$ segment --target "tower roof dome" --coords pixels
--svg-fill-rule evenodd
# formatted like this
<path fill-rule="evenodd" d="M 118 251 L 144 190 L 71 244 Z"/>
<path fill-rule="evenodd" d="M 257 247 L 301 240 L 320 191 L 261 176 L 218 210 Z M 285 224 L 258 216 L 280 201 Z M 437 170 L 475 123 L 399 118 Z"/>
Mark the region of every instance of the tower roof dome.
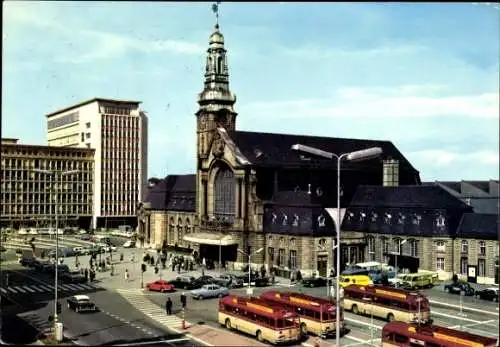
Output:
<path fill-rule="evenodd" d="M 217 23 L 214 28 L 214 32 L 210 35 L 209 42 L 209 48 L 222 48 L 224 45 L 224 38 L 223 34 L 219 31 L 219 26 Z"/>

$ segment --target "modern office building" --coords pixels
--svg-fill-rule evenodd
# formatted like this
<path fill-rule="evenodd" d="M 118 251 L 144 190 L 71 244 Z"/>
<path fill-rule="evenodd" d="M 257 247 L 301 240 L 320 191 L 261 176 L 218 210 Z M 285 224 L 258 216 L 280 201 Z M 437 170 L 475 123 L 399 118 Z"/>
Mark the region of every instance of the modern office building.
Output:
<path fill-rule="evenodd" d="M 59 206 L 60 226 L 87 228 L 91 225 L 93 202 L 94 149 L 82 148 L 61 148 L 45 146 L 19 144 L 17 139 L 6 139 L 1 140 L 1 214 L 0 221 L 1 227 L 13 228 L 34 227 L 54 227 L 56 205 Z M 42 170 L 56 172 L 53 176 L 35 171 Z"/>
<path fill-rule="evenodd" d="M 147 184 L 147 158 L 148 120 L 145 112 L 141 110 L 139 101 L 130 101 L 95 98 L 54 112 L 47 115 L 47 138 L 49 146 L 95 148 L 95 149 L 93 225 L 94 228 L 111 228 L 120 225 L 136 226 L 136 211 L 139 201 L 143 200 Z"/>

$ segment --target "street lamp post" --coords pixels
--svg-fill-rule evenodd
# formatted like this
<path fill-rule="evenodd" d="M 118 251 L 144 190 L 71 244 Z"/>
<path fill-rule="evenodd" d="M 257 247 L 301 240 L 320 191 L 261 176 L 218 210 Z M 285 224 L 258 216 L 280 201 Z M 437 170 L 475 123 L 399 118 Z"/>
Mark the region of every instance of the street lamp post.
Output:
<path fill-rule="evenodd" d="M 248 257 L 248 287 L 247 292 L 248 294 L 252 294 L 251 281 L 251 257 L 253 254 L 257 254 L 263 251 L 264 249 L 265 248 L 261 248 L 253 252 L 248 253 L 240 249 L 238 249 L 238 252 Z"/>
<path fill-rule="evenodd" d="M 345 159 L 352 162 L 368 160 L 380 156 L 382 152 L 381 147 L 373 147 L 357 151 L 339 154 L 341 155 L 321 150 L 313 147 L 300 144 L 295 144 L 290 148 L 295 151 L 303 152 L 317 156 L 337 160 L 337 223 L 335 223 L 336 227 L 336 245 L 333 245 L 332 252 L 336 249 L 336 323 L 336 346 L 340 346 L 340 296 L 340 231 L 341 216 L 340 201 L 341 188 L 340 185 L 340 173 L 342 160 Z"/>
<path fill-rule="evenodd" d="M 55 280 L 54 289 L 54 315 L 53 319 L 54 325 L 54 331 L 56 339 L 60 340 L 59 334 L 57 334 L 56 330 L 58 326 L 57 303 L 58 305 L 58 273 L 59 257 L 59 253 L 58 220 L 58 202 L 59 202 L 57 193 L 56 192 L 54 201 L 55 203 L 55 239 L 56 243 L 55 256 L 55 275 L 54 282 Z M 57 183 L 62 183 L 62 177 L 72 175 L 81 172 L 78 170 L 64 171 L 64 172 L 44 170 L 40 169 L 34 169 L 31 171 L 38 173 L 47 175 L 52 176 Z M 51 187 L 53 192 L 55 187 Z M 62 332 L 62 322 L 60 328 Z"/>

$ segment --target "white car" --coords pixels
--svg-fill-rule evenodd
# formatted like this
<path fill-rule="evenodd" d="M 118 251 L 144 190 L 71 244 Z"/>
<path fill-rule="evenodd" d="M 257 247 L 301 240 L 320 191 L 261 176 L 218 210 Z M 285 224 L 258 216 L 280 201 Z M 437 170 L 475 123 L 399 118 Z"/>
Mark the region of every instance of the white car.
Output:
<path fill-rule="evenodd" d="M 122 246 L 122 247 L 127 248 L 131 248 L 135 247 L 135 242 L 130 241 L 132 240 L 127 240 Z"/>

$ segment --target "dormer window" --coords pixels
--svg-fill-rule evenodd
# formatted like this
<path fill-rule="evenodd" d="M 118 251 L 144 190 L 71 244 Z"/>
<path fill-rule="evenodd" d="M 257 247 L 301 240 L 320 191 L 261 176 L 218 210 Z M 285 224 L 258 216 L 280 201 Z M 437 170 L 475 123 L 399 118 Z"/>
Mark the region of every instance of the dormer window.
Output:
<path fill-rule="evenodd" d="M 371 217 L 371 221 L 374 222 L 376 222 L 378 218 L 378 214 L 375 212 L 373 212 Z"/>
<path fill-rule="evenodd" d="M 319 198 L 320 197 L 323 195 L 323 189 L 321 187 L 317 187 L 316 190 L 316 194 Z"/>
<path fill-rule="evenodd" d="M 392 215 L 389 213 L 385 213 L 384 220 L 386 224 L 390 224 L 392 219 Z"/>
<path fill-rule="evenodd" d="M 256 148 L 254 150 L 254 154 L 256 158 L 260 158 L 258 157 L 262 156 L 263 152 L 260 149 Z"/>
<path fill-rule="evenodd" d="M 412 221 L 413 224 L 416 225 L 420 225 L 420 224 L 422 217 L 420 215 L 414 214 Z"/>
<path fill-rule="evenodd" d="M 284 245 L 285 241 L 283 237 L 282 236 L 279 240 L 279 242 L 280 246 Z"/>
<path fill-rule="evenodd" d="M 347 216 L 347 220 L 350 221 L 351 221 L 354 216 L 354 213 L 350 212 L 348 212 Z"/>
<path fill-rule="evenodd" d="M 275 223 L 277 218 L 277 214 L 273 212 L 272 215 L 272 223 L 274 224 Z"/>
<path fill-rule="evenodd" d="M 436 226 L 439 227 L 445 227 L 446 223 L 444 216 L 440 215 L 436 218 Z"/>
<path fill-rule="evenodd" d="M 299 216 L 296 214 L 294 214 L 292 224 L 294 227 L 298 227 L 299 225 Z"/>
<path fill-rule="evenodd" d="M 288 219 L 287 215 L 283 213 L 283 216 L 282 225 L 285 226 L 288 224 Z"/>
<path fill-rule="evenodd" d="M 321 227 L 325 227 L 325 217 L 322 215 L 321 215 L 317 218 L 318 224 L 318 226 Z"/>
<path fill-rule="evenodd" d="M 404 214 L 400 213 L 399 212 L 398 219 L 398 224 L 404 224 L 406 217 Z"/>
<path fill-rule="evenodd" d="M 295 247 L 296 243 L 296 239 L 295 238 L 291 238 L 289 242 L 290 242 L 290 246 L 293 247 Z"/>
<path fill-rule="evenodd" d="M 318 245 L 320 249 L 325 249 L 326 247 L 326 239 L 323 238 L 319 240 Z"/>
<path fill-rule="evenodd" d="M 273 236 L 271 235 L 268 236 L 268 241 L 271 242 L 273 241 Z"/>
<path fill-rule="evenodd" d="M 362 212 L 360 214 L 360 221 L 363 222 L 364 222 L 364 221 L 366 217 L 366 213 Z"/>

